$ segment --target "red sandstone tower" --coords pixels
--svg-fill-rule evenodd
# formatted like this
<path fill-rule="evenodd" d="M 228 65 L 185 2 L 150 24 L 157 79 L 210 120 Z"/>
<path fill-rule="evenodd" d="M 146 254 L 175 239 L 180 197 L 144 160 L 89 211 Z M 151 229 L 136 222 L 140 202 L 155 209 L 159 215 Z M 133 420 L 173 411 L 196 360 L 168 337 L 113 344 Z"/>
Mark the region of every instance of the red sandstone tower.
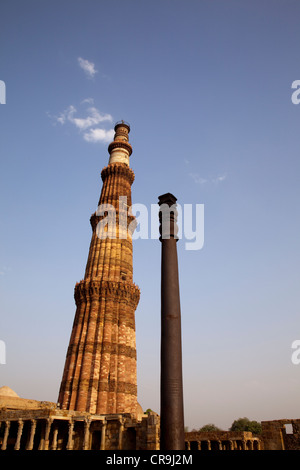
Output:
<path fill-rule="evenodd" d="M 127 139 L 131 127 L 123 122 L 116 124 L 114 141 L 107 147 L 110 155 L 108 166 L 101 171 L 103 185 L 97 211 L 92 215 L 90 220 L 93 231 L 84 279 L 76 284 L 74 296 L 77 307 L 65 363 L 58 401 L 62 409 L 82 411 L 100 414 L 127 413 L 136 413 L 137 403 L 136 354 L 135 325 L 135 311 L 139 301 L 140 291 L 133 281 L 132 244 L 132 234 L 135 228 L 135 218 L 130 214 L 128 209 L 131 205 L 131 186 L 134 180 L 134 174 L 129 165 L 129 158 L 133 150 Z"/>

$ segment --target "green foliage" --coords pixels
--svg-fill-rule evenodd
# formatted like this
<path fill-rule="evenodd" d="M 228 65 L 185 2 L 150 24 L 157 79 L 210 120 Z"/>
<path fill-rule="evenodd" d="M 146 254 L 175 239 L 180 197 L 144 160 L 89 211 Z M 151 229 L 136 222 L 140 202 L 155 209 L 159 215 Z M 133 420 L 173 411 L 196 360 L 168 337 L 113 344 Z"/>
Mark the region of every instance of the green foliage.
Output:
<path fill-rule="evenodd" d="M 199 430 L 200 431 L 209 432 L 220 431 L 222 430 L 215 425 L 211 423 L 210 423 L 208 424 L 207 424 L 201 427 Z"/>
<path fill-rule="evenodd" d="M 254 434 L 261 434 L 262 428 L 260 423 L 256 421 L 251 421 L 246 417 L 242 418 L 239 418 L 233 422 L 231 428 L 228 430 L 233 431 L 244 431 L 251 432 Z"/>

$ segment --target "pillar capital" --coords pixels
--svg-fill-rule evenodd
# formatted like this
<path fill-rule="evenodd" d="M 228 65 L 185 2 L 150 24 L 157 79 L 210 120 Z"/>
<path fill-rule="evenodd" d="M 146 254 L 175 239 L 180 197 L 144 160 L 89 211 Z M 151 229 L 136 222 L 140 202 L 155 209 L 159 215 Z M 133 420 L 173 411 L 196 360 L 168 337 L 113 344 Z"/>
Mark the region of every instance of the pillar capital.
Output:
<path fill-rule="evenodd" d="M 178 233 L 177 218 L 178 214 L 177 210 L 176 197 L 170 193 L 166 193 L 166 194 L 159 196 L 158 200 L 159 208 L 159 220 L 160 224 L 159 228 L 160 236 L 160 241 L 172 238 L 178 240 Z"/>
<path fill-rule="evenodd" d="M 166 204 L 170 207 L 174 205 L 176 205 L 177 198 L 172 194 L 170 193 L 166 193 L 158 197 L 159 202 L 158 203 L 159 205 Z"/>

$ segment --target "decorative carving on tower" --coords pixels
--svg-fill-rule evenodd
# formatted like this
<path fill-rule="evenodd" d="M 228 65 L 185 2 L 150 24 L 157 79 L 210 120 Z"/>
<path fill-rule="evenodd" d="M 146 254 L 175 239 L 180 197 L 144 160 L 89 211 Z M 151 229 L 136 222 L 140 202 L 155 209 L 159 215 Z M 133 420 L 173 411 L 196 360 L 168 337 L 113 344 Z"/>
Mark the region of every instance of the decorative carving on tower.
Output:
<path fill-rule="evenodd" d="M 107 148 L 110 155 L 108 166 L 103 169 L 101 173 L 103 184 L 97 211 L 91 217 L 92 235 L 84 279 L 76 284 L 74 294 L 76 305 L 76 312 L 65 363 L 58 401 L 62 409 L 82 411 L 100 414 L 127 413 L 136 413 L 137 405 L 135 314 L 140 295 L 139 289 L 133 282 L 132 235 L 135 228 L 135 218 L 128 212 L 131 205 L 131 186 L 134 180 L 134 174 L 128 163 L 132 150 L 128 140 L 130 126 L 122 121 L 116 124 L 114 140 Z"/>

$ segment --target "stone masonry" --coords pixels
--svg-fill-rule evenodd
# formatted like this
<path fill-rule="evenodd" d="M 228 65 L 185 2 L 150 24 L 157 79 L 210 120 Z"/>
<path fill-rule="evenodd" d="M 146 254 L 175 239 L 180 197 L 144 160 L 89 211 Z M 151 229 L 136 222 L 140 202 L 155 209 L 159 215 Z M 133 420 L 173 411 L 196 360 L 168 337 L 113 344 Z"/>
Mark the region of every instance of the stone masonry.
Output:
<path fill-rule="evenodd" d="M 262 421 L 262 433 L 264 441 L 264 450 L 300 450 L 300 419 L 279 419 L 281 420 L 266 421 Z"/>
<path fill-rule="evenodd" d="M 84 279 L 77 283 L 75 289 L 76 312 L 64 369 L 58 401 L 62 409 L 101 414 L 110 413 L 136 413 L 137 405 L 135 311 L 139 301 L 140 290 L 133 282 L 132 249 L 132 234 L 135 228 L 135 218 L 128 212 L 131 205 L 131 186 L 134 180 L 134 174 L 128 163 L 132 150 L 128 141 L 129 125 L 122 122 L 116 125 L 114 141 L 108 147 L 110 157 L 108 166 L 103 169 L 101 174 L 103 185 L 97 211 L 91 216 L 92 236 Z"/>
<path fill-rule="evenodd" d="M 212 431 L 208 432 L 202 431 L 185 432 L 185 442 L 186 450 L 197 451 L 195 450 L 203 451 L 226 450 L 263 450 L 263 442 L 261 436 L 254 436 L 251 432 L 221 431 Z"/>
<path fill-rule="evenodd" d="M 0 387 L 0 450 L 155 450 L 159 449 L 159 436 L 160 422 L 159 417 L 155 412 L 143 413 L 142 408 L 138 405 L 136 414 L 125 413 L 119 414 L 98 414 L 60 409 L 56 403 L 32 400 L 19 397 L 15 392 L 8 387 Z"/>

